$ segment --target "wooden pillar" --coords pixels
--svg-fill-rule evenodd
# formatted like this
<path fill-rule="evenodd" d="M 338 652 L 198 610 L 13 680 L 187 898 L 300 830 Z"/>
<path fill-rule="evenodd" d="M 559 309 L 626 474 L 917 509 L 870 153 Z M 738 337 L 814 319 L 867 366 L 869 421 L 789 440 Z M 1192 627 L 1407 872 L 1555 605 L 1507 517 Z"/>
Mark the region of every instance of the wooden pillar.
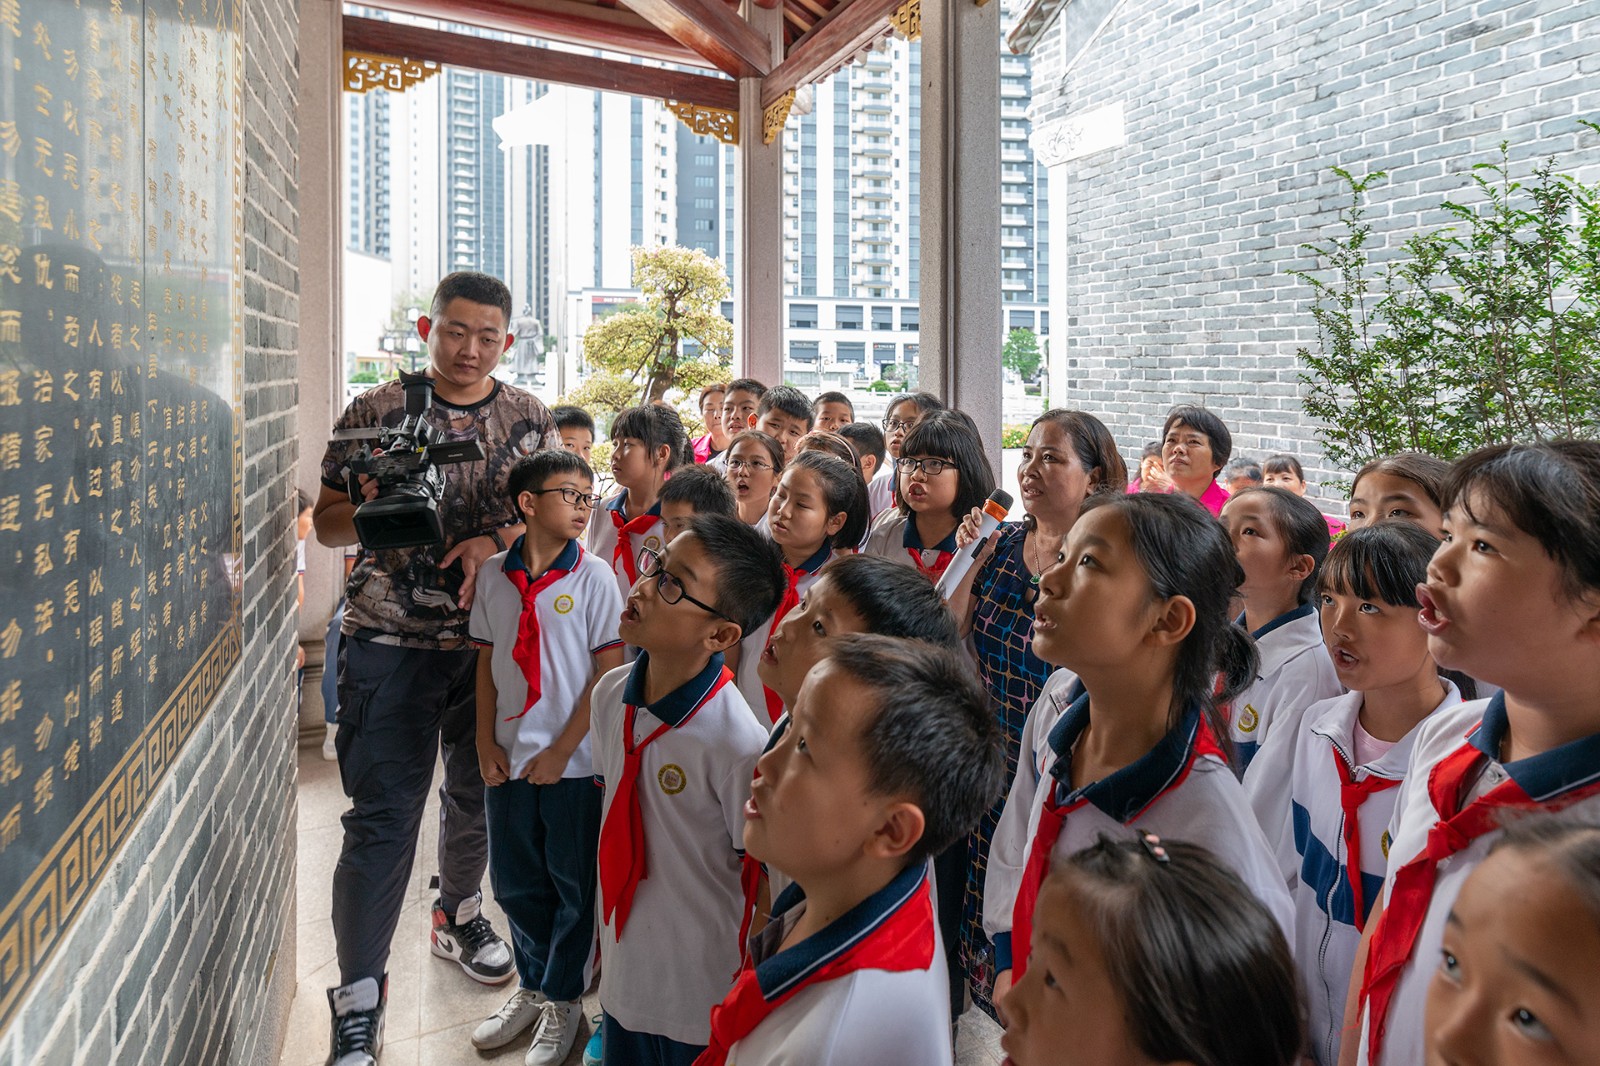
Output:
<path fill-rule="evenodd" d="M 760 78 L 747 78 L 740 81 L 739 143 L 736 150 L 734 263 L 733 268 L 735 349 L 733 362 L 735 375 L 753 377 L 770 386 L 783 383 L 784 338 L 782 203 L 782 133 L 765 143 Z M 745 0 L 741 11 L 754 28 L 772 42 L 774 66 L 782 57 L 782 7 L 764 8 Z"/>
<path fill-rule="evenodd" d="M 1000 461 L 1002 312 L 1001 293 L 999 114 L 1000 3 L 978 6 L 971 0 L 921 0 L 921 250 L 919 379 L 922 387 L 970 415 L 977 423 L 997 475 Z"/>

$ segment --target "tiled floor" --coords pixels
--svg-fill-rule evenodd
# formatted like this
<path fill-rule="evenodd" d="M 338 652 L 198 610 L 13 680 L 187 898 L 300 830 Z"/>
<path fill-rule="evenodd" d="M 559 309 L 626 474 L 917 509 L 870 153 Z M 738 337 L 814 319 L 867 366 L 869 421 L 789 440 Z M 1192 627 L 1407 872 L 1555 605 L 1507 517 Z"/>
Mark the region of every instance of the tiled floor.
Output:
<path fill-rule="evenodd" d="M 479 1062 L 516 1063 L 526 1051 L 529 1038 L 521 1038 L 495 1052 L 478 1052 L 468 1041 L 473 1028 L 503 1003 L 511 988 L 482 986 L 469 979 L 454 963 L 431 956 L 428 945 L 430 905 L 434 894 L 427 886 L 433 873 L 438 829 L 436 797 L 430 804 L 400 926 L 395 938 L 390 964 L 390 996 L 386 1017 L 383 1066 L 432 1066 Z M 326 990 L 337 982 L 329 907 L 331 876 L 341 843 L 340 815 L 347 807 L 335 764 L 321 760 L 319 748 L 303 748 L 300 754 L 297 987 L 280 1066 L 321 1066 L 328 1054 L 330 1032 Z M 999 1066 L 1003 1058 L 998 1045 L 1000 1029 L 974 1009 L 964 1017 L 957 1052 L 957 1066 Z M 503 936 L 507 925 L 491 899 L 485 909 Z M 585 1003 L 590 1016 L 599 1009 L 592 993 Z M 580 1062 L 582 1037 L 567 1062 Z"/>

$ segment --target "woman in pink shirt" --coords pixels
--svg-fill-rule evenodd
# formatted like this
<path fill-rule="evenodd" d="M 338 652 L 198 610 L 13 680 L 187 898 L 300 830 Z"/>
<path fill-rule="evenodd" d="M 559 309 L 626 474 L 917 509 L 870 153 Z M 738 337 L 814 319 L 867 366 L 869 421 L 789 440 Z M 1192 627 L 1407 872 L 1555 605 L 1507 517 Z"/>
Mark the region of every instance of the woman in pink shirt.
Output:
<path fill-rule="evenodd" d="M 1180 404 L 1172 409 L 1164 422 L 1162 440 L 1162 464 L 1174 490 L 1186 494 L 1197 500 L 1214 515 L 1219 515 L 1230 494 L 1217 483 L 1216 477 L 1229 460 L 1232 447 L 1231 434 L 1221 419 L 1204 407 Z"/>
<path fill-rule="evenodd" d="M 705 463 L 719 455 L 728 447 L 729 436 L 723 424 L 722 406 L 726 389 L 725 383 L 714 383 L 702 389 L 698 398 L 698 406 L 707 432 L 691 441 L 695 463 Z"/>

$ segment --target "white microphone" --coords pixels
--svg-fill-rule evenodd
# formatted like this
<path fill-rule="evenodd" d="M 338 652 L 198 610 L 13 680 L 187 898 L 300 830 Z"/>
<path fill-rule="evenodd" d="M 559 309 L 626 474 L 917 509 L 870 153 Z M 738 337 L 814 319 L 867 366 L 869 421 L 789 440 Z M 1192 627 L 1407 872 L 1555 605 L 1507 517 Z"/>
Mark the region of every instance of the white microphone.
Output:
<path fill-rule="evenodd" d="M 976 540 L 968 547 L 957 552 L 935 586 L 943 599 L 948 600 L 961 584 L 966 574 L 983 550 L 989 538 L 1008 515 L 1013 503 L 1011 495 L 1002 489 L 996 489 L 987 499 L 982 507 L 983 515 Z"/>

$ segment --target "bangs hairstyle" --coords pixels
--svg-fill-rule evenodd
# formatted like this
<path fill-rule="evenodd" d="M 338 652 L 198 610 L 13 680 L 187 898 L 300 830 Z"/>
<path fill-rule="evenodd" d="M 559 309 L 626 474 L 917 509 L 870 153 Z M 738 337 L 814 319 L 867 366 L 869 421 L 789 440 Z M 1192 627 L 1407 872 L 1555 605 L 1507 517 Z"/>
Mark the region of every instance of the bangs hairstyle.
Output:
<path fill-rule="evenodd" d="M 808 471 L 815 477 L 822 490 L 827 517 L 843 512 L 847 518 L 840 530 L 827 539 L 828 546 L 852 548 L 859 544 L 866 533 L 870 518 L 865 484 L 858 470 L 836 456 L 815 450 L 800 451 L 786 468 L 786 472 L 801 469 Z"/>
<path fill-rule="evenodd" d="M 1426 580 L 1428 565 L 1440 542 L 1427 531 L 1413 523 L 1400 520 L 1386 520 L 1345 533 L 1328 552 L 1316 587 L 1324 593 L 1353 596 L 1369 602 L 1375 601 L 1399 608 L 1417 608 L 1416 586 Z"/>
<path fill-rule="evenodd" d="M 1303 581 L 1297 592 L 1297 602 L 1303 605 L 1311 602 L 1317 586 L 1319 571 L 1329 554 L 1328 526 L 1320 511 L 1306 499 L 1286 489 L 1265 486 L 1246 488 L 1233 495 L 1229 502 L 1244 500 L 1263 503 L 1265 512 L 1275 531 L 1285 543 L 1289 555 L 1311 555 L 1314 564 L 1312 571 Z"/>
<path fill-rule="evenodd" d="M 1197 405 L 1178 405 L 1171 410 L 1163 423 L 1162 434 L 1163 440 L 1174 426 L 1184 425 L 1200 432 L 1207 438 L 1212 455 L 1212 460 L 1218 471 L 1227 465 L 1232 453 L 1233 444 L 1231 433 L 1220 417 L 1208 409 Z"/>
<path fill-rule="evenodd" d="M 732 381 L 727 385 L 726 394 L 730 395 L 735 392 L 744 391 L 754 394 L 758 400 L 764 396 L 767 391 L 767 386 L 754 378 L 740 378 Z"/>
<path fill-rule="evenodd" d="M 588 430 L 592 438 L 596 432 L 595 422 L 590 414 L 581 407 L 569 405 L 560 405 L 551 409 L 552 416 L 558 431 L 573 428 Z"/>
<path fill-rule="evenodd" d="M 1445 510 L 1445 483 L 1450 471 L 1450 464 L 1431 455 L 1419 452 L 1404 452 L 1370 461 L 1360 468 L 1351 484 L 1351 497 L 1362 479 L 1371 474 L 1380 474 L 1406 480 L 1418 485 L 1438 509 Z"/>
<path fill-rule="evenodd" d="M 956 648 L 960 641 L 954 617 L 936 587 L 917 571 L 882 557 L 856 554 L 837 557 L 823 567 L 818 578 L 827 578 L 832 590 L 843 598 L 862 618 L 869 632 L 888 637 L 918 640 L 943 647 Z"/>
<path fill-rule="evenodd" d="M 830 403 L 844 404 L 850 412 L 853 419 L 854 415 L 854 409 L 852 401 L 845 393 L 837 391 L 829 391 L 821 394 L 814 400 L 812 406 L 814 412 L 819 410 L 824 405 Z"/>
<path fill-rule="evenodd" d="M 523 492 L 542 490 L 550 478 L 561 475 L 572 474 L 588 480 L 592 485 L 594 478 L 592 468 L 582 457 L 572 452 L 560 448 L 540 450 L 523 457 L 514 464 L 508 477 L 507 491 L 510 502 L 519 519 L 525 522 L 525 516 L 516 501 Z"/>
<path fill-rule="evenodd" d="M 624 438 L 633 438 L 643 442 L 653 458 L 658 448 L 665 446 L 669 448 L 666 470 L 671 471 L 684 462 L 688 446 L 686 433 L 680 417 L 674 408 L 660 404 L 647 404 L 626 409 L 618 414 L 611 427 L 610 438 L 614 442 Z"/>
<path fill-rule="evenodd" d="M 834 456 L 856 469 L 857 473 L 861 474 L 859 459 L 856 450 L 846 438 L 836 432 L 814 430 L 801 437 L 796 446 L 797 454 L 809 451 L 814 451 Z"/>
<path fill-rule="evenodd" d="M 775 410 L 805 422 L 808 430 L 814 425 L 814 416 L 811 402 L 798 390 L 789 386 L 777 386 L 768 390 L 761 396 L 757 414 L 758 419 L 769 412 Z"/>
<path fill-rule="evenodd" d="M 858 466 L 860 457 L 873 456 L 876 465 L 881 467 L 886 451 L 886 441 L 881 429 L 869 422 L 853 422 L 839 427 L 835 432 L 850 443 L 858 456 Z"/>
<path fill-rule="evenodd" d="M 1300 1061 L 1305 1039 L 1298 974 L 1280 925 L 1241 880 L 1206 849 L 1185 842 L 1160 840 L 1167 861 L 1158 861 L 1140 840 L 1113 840 L 1102 834 L 1095 843 L 1055 864 L 1049 880 L 1064 884 L 1086 928 L 1096 937 L 1115 996 L 1120 1001 L 1131 1038 L 1150 1062 L 1190 1062 L 1200 1066 L 1290 1066 Z"/>
<path fill-rule="evenodd" d="M 1128 473 L 1126 465 L 1110 431 L 1098 418 L 1085 412 L 1059 408 L 1047 411 L 1033 422 L 1030 429 L 1048 423 L 1058 426 L 1068 435 L 1080 464 L 1089 477 L 1093 492 L 1125 492 L 1128 484 Z"/>
<path fill-rule="evenodd" d="M 1572 602 L 1588 601 L 1600 588 L 1600 442 L 1566 440 L 1536 444 L 1496 445 L 1473 452 L 1456 462 L 1447 477 L 1443 492 L 1446 511 L 1459 509 L 1475 521 L 1490 517 L 1472 512 L 1472 496 L 1481 495 L 1516 528 L 1534 538 L 1562 570 L 1562 592 Z"/>
<path fill-rule="evenodd" d="M 695 515 L 684 535 L 692 535 L 699 541 L 714 569 L 715 607 L 738 626 L 742 634 L 751 632 L 774 613 L 786 588 L 781 550 L 767 537 L 735 517 L 716 515 Z"/>
<path fill-rule="evenodd" d="M 878 697 L 875 712 L 861 715 L 859 745 L 873 793 L 886 796 L 907 795 L 921 808 L 925 821 L 923 834 L 906 857 L 903 868 L 927 860 L 967 834 L 1000 797 L 1004 784 L 1005 762 L 999 729 L 987 694 L 964 655 L 953 649 L 875 634 L 850 634 L 832 640 L 825 659 L 872 691 Z"/>
<path fill-rule="evenodd" d="M 1292 474 L 1297 480 L 1304 482 L 1305 478 L 1302 466 L 1298 459 L 1294 456 L 1282 453 L 1271 455 L 1261 463 L 1262 473 L 1275 475 Z"/>
<path fill-rule="evenodd" d="M 994 490 L 994 477 L 978 436 L 963 419 L 953 412 L 939 411 L 924 418 L 907 435 L 901 447 L 901 458 L 924 457 L 940 458 L 953 462 L 958 479 L 957 491 L 950 512 L 959 518 L 965 516 L 975 507 L 980 507 Z M 901 514 L 909 516 L 912 512 L 904 492 L 899 492 L 898 508 Z M 903 476 L 897 469 L 897 479 Z"/>
<path fill-rule="evenodd" d="M 921 417 L 946 410 L 945 404 L 936 396 L 927 392 L 918 391 L 898 394 L 891 398 L 885 410 L 885 419 L 898 405 L 909 401 L 917 407 Z"/>
<path fill-rule="evenodd" d="M 1590 920 L 1600 924 L 1600 827 L 1574 820 L 1571 816 L 1539 812 L 1508 818 L 1503 835 L 1490 847 L 1490 854 L 1502 851 L 1515 851 L 1530 858 L 1543 859 L 1568 881 L 1589 913 Z"/>
<path fill-rule="evenodd" d="M 1097 494 L 1087 499 L 1082 511 L 1114 507 L 1128 523 L 1132 548 L 1158 599 L 1184 596 L 1194 605 L 1195 619 L 1192 630 L 1179 645 L 1174 671 L 1172 717 L 1169 725 L 1175 727 L 1190 704 L 1196 703 L 1231 761 L 1228 725 L 1219 710 L 1256 679 L 1259 659 L 1255 644 L 1243 628 L 1232 624 L 1228 607 L 1245 576 L 1225 528 L 1201 504 L 1184 494 Z"/>
<path fill-rule="evenodd" d="M 435 325 L 449 303 L 457 298 L 481 305 L 497 307 L 503 312 L 505 328 L 509 329 L 512 304 L 510 291 L 502 281 L 486 273 L 470 271 L 450 273 L 439 282 L 430 305 L 429 317 Z"/>
<path fill-rule="evenodd" d="M 784 467 L 783 447 L 775 438 L 759 430 L 749 429 L 738 432 L 732 437 L 725 453 L 730 459 L 735 448 L 742 443 L 753 441 L 758 444 L 765 450 L 773 468 L 774 475 L 780 475 Z"/>
<path fill-rule="evenodd" d="M 715 470 L 702 465 L 691 465 L 675 472 L 665 481 L 659 495 L 660 503 L 685 502 L 691 506 L 695 514 L 717 514 L 737 517 L 737 502 L 732 490 L 725 479 Z"/>

